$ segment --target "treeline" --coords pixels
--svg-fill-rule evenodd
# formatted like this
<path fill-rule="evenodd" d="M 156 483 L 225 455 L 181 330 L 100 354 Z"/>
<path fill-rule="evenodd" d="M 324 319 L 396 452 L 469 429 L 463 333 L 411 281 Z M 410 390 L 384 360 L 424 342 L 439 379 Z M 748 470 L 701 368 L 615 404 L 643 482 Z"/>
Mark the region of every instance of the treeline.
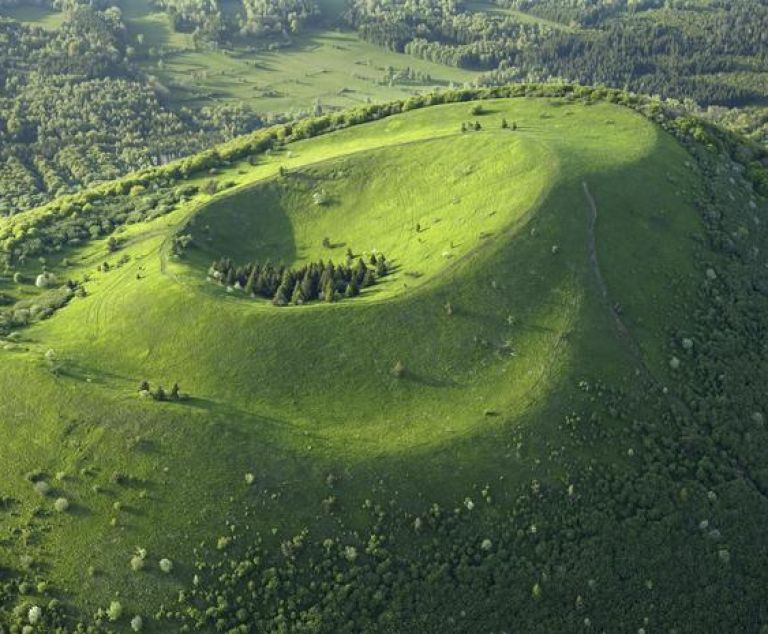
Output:
<path fill-rule="evenodd" d="M 73 6 L 61 28 L 51 31 L 0 18 L 0 215 L 9 215 L 103 181 L 113 180 L 128 172 L 161 164 L 198 151 L 214 143 L 254 130 L 263 124 L 262 119 L 246 108 L 225 105 L 192 110 L 184 107 L 174 111 L 163 105 L 157 96 L 156 87 L 141 76 L 133 66 L 120 11 L 115 7 L 100 12 L 88 6 Z"/>
<path fill-rule="evenodd" d="M 768 91 L 738 73 L 750 68 L 763 68 L 768 57 L 768 6 L 761 0 L 723 0 L 707 2 L 618 1 L 526 0 L 495 0 L 500 7 L 528 12 L 543 19 L 539 22 L 498 11 L 468 11 L 459 3 L 448 1 L 417 0 L 386 2 L 379 0 L 352 0 L 344 19 L 365 39 L 384 47 L 439 63 L 489 72 L 503 70 L 507 78 L 546 81 L 554 77 L 587 84 L 604 84 L 650 94 L 692 99 L 702 104 L 741 105 L 763 101 Z"/>
<path fill-rule="evenodd" d="M 295 269 L 280 265 L 250 263 L 238 267 L 229 257 L 214 261 L 208 271 L 208 278 L 227 287 L 228 291 L 241 290 L 247 297 L 269 299 L 275 306 L 300 305 L 315 301 L 334 302 L 344 297 L 349 298 L 359 295 L 362 289 L 372 286 L 391 271 L 384 254 L 372 254 L 367 263 L 361 256 L 356 259 L 348 252 L 347 262 L 338 265 L 320 260 Z"/>
<path fill-rule="evenodd" d="M 297 33 L 319 16 L 320 12 L 314 0 L 241 0 L 238 11 L 223 11 L 220 3 L 216 0 L 154 0 L 154 5 L 168 15 L 172 28 L 177 31 L 193 33 L 196 37 L 205 40 L 219 41 L 236 36 L 254 36 L 258 37 L 281 36 L 291 33 Z"/>

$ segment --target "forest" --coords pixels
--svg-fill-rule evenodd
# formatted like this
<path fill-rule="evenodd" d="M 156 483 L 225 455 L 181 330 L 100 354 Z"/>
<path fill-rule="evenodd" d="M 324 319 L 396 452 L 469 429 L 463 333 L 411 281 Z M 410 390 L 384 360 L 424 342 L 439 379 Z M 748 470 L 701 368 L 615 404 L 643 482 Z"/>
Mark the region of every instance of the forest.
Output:
<path fill-rule="evenodd" d="M 236 266 L 229 257 L 214 261 L 208 271 L 209 279 L 225 286 L 229 292 L 236 290 L 241 291 L 248 297 L 270 299 L 275 306 L 300 305 L 313 301 L 335 302 L 339 299 L 355 297 L 365 288 L 372 286 L 389 273 L 389 266 L 384 254 L 372 254 L 367 264 L 361 256 L 356 259 L 349 250 L 345 263 L 336 265 L 331 261 L 326 263 L 321 260 L 296 268 L 287 267 L 283 265 L 275 266 L 270 263 L 249 263 L 243 266 Z"/>
<path fill-rule="evenodd" d="M 764 90 L 719 74 L 755 70 L 764 67 L 768 49 L 768 7 L 760 0 L 678 3 L 679 11 L 670 10 L 670 3 L 653 1 L 635 3 L 497 0 L 500 8 L 527 11 L 544 19 L 540 22 L 523 21 L 514 13 L 469 10 L 462 3 L 450 1 L 378 2 L 352 0 L 345 19 L 366 39 L 386 47 L 442 63 L 490 72 L 486 81 L 546 80 L 554 77 L 589 84 L 604 84 L 666 97 L 687 98 L 702 104 L 738 106 L 765 99 Z"/>
<path fill-rule="evenodd" d="M 84 5 L 69 11 L 62 28 L 53 32 L 0 17 L 0 215 L 9 215 L 87 186 L 116 178 L 128 172 L 164 163 L 200 150 L 216 142 L 253 130 L 263 124 L 261 118 L 249 109 L 225 104 L 211 105 L 196 109 L 168 107 L 164 102 L 162 88 L 139 72 L 131 60 L 132 50 L 127 41 L 120 11 L 114 7 L 100 11 Z"/>

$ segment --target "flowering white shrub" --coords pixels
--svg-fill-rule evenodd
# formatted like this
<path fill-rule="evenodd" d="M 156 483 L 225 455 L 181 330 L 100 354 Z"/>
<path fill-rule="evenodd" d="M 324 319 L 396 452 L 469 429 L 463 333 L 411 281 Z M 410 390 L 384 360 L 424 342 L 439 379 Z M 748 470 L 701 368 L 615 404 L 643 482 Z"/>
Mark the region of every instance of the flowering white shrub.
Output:
<path fill-rule="evenodd" d="M 29 610 L 27 615 L 29 623 L 33 625 L 39 622 L 42 616 L 42 610 L 39 606 L 33 605 Z"/>
<path fill-rule="evenodd" d="M 56 511 L 61 513 L 66 512 L 69 508 L 69 502 L 67 498 L 61 497 L 56 499 L 54 503 L 54 507 Z"/>

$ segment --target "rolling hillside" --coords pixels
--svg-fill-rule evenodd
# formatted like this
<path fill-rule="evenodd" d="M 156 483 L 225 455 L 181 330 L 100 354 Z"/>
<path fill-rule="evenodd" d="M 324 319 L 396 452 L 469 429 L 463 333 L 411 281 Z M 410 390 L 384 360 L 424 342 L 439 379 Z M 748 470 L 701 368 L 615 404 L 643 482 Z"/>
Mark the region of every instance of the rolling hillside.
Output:
<path fill-rule="evenodd" d="M 14 264 L 0 281 L 0 294 L 32 315 L 50 292 L 34 286 L 45 273 L 73 283 L 66 305 L 24 328 L 11 328 L 0 344 L 0 523 L 0 623 L 31 623 L 38 632 L 82 622 L 119 631 L 352 632 L 763 631 L 766 553 L 760 540 L 767 517 L 768 469 L 757 448 L 765 441 L 762 344 L 766 300 L 762 285 L 765 204 L 735 162 L 689 139 L 687 147 L 637 112 L 605 102 L 541 97 L 460 102 L 417 109 L 269 149 L 190 176 L 183 186 L 192 188 L 167 212 Z M 296 270 L 319 261 L 343 264 L 350 251 L 352 263 L 385 253 L 388 271 L 357 296 L 281 307 L 209 278 L 211 261 L 270 262 Z M 153 391 L 179 383 L 183 398 L 157 400 L 139 389 L 144 380 Z M 132 198 L 166 191 L 148 181 Z M 0 231 L 13 232 L 17 219 L 0 219 Z"/>

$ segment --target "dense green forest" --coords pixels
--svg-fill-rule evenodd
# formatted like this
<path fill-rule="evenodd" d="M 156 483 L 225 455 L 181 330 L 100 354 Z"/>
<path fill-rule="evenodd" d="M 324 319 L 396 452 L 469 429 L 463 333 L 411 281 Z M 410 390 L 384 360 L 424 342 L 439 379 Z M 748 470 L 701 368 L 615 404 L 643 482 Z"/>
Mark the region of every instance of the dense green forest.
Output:
<path fill-rule="evenodd" d="M 78 6 L 69 12 L 63 26 L 55 31 L 32 27 L 0 17 L 0 214 L 4 215 L 40 204 L 54 196 L 102 181 L 113 179 L 129 171 L 163 163 L 202 149 L 213 143 L 252 130 L 261 125 L 260 117 L 248 109 L 230 105 L 211 105 L 193 110 L 185 108 L 170 109 L 163 102 L 163 88 L 140 73 L 132 63 L 133 50 L 127 43 L 120 11 L 115 8 L 99 11 L 87 6 Z"/>
<path fill-rule="evenodd" d="M 592 84 L 603 83 L 640 92 L 692 99 L 703 104 L 741 105 L 765 98 L 765 93 L 746 82 L 734 82 L 714 74 L 742 71 L 758 71 L 764 67 L 768 50 L 768 6 L 760 0 L 687 3 L 645 2 L 567 2 L 556 0 L 540 2 L 497 0 L 499 8 L 530 12 L 546 21 L 523 21 L 516 12 L 489 11 L 487 4 L 475 12 L 471 6 L 451 1 L 381 2 L 353 0 L 346 19 L 366 38 L 381 45 L 443 63 L 490 71 L 489 80 L 545 80 L 552 77 Z"/>

